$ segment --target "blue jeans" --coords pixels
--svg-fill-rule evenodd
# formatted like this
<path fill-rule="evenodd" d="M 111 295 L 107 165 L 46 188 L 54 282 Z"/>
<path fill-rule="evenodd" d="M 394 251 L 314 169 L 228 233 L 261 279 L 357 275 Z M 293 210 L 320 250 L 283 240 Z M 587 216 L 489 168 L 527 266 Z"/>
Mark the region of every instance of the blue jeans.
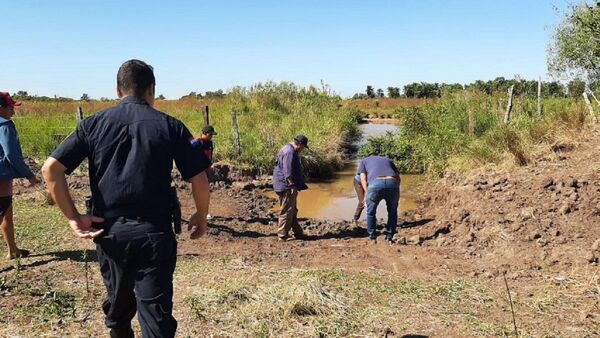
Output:
<path fill-rule="evenodd" d="M 367 200 L 367 231 L 371 239 L 376 238 L 376 226 L 377 224 L 376 211 L 380 201 L 385 199 L 387 208 L 388 216 L 387 227 L 386 225 L 387 234 L 386 239 L 391 240 L 396 231 L 398 214 L 397 215 L 398 204 L 400 193 L 396 180 L 392 179 L 374 179 L 368 183 Z"/>

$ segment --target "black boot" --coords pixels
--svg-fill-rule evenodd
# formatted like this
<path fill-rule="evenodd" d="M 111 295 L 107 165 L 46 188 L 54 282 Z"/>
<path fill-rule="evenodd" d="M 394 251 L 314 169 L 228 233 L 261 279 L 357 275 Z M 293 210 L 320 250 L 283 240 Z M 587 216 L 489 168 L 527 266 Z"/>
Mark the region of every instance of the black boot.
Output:
<path fill-rule="evenodd" d="M 131 327 L 126 327 L 124 328 L 112 328 L 110 331 L 110 338 L 135 338 L 134 333 Z"/>

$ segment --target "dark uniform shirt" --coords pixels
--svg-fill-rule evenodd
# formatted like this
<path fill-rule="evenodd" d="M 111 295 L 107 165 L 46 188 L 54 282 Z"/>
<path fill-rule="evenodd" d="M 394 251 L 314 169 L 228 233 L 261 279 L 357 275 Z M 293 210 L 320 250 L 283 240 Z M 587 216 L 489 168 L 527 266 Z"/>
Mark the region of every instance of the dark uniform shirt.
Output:
<path fill-rule="evenodd" d="M 192 142 L 194 139 L 182 122 L 151 107 L 141 98 L 129 96 L 122 99 L 119 105 L 98 113 L 80 122 L 76 129 L 51 155 L 67 168 L 66 173 L 70 174 L 85 158 L 89 158 L 89 174 L 94 206 L 97 215 L 116 209 L 145 210 L 151 212 L 169 213 L 169 192 L 173 159 L 184 180 L 190 179 L 210 166 L 210 160 L 201 152 L 193 148 Z"/>
<path fill-rule="evenodd" d="M 212 161 L 212 156 L 214 149 L 214 145 L 212 141 L 213 140 L 204 139 L 201 137 L 196 140 L 198 142 L 199 146 L 207 157 Z"/>

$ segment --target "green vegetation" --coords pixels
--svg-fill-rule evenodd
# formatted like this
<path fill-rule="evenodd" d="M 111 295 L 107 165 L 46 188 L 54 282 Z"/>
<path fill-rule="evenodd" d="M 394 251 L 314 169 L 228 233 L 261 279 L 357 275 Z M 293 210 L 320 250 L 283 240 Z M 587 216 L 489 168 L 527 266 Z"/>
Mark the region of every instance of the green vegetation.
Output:
<path fill-rule="evenodd" d="M 581 77 L 591 84 L 595 81 L 600 80 L 600 38 L 600 5 L 592 4 L 586 0 L 581 3 L 573 6 L 568 11 L 564 13 L 563 21 L 556 27 L 551 45 L 550 44 L 548 59 L 549 70 L 558 75 L 564 75 L 568 77 L 573 75 Z"/>
<path fill-rule="evenodd" d="M 339 96 L 331 94 L 327 88 L 319 89 L 314 87 L 300 88 L 290 82 L 258 84 L 249 88 L 238 87 L 231 90 L 225 98 L 221 98 L 199 101 L 196 96 L 176 101 L 157 100 L 156 107 L 180 119 L 187 125 L 194 135 L 198 135 L 203 123 L 201 110 L 204 105 L 210 105 L 210 123 L 214 125 L 218 133 L 214 140 L 216 144 L 215 157 L 216 161 L 227 161 L 239 166 L 263 172 L 270 172 L 278 150 L 298 134 L 304 134 L 309 138 L 312 151 L 304 154 L 303 158 L 308 174 L 314 176 L 326 176 L 343 165 L 344 160 L 341 148 L 359 136 L 356 122 L 360 117 L 358 109 L 347 107 Z M 81 105 L 87 114 L 107 108 L 117 102 L 43 102 L 27 101 L 19 111 L 15 119 L 25 155 L 43 159 L 76 127 L 75 112 L 77 105 Z M 239 154 L 232 132 L 232 119 L 230 114 L 234 111 L 238 113 L 238 122 L 240 134 L 241 154 Z"/>
<path fill-rule="evenodd" d="M 420 106 L 399 108 L 395 113 L 401 120 L 401 131 L 399 135 L 388 135 L 370 139 L 368 144 L 359 151 L 363 156 L 374 152 L 383 154 L 395 160 L 400 170 L 406 173 L 427 173 L 438 178 L 449 168 L 453 170 L 468 170 L 489 163 L 501 164 L 506 162 L 523 165 L 532 161 L 538 146 L 550 149 L 564 140 L 568 139 L 568 134 L 583 127 L 587 118 L 583 103 L 572 99 L 543 99 L 543 114 L 538 118 L 536 100 L 525 98 L 515 98 L 510 124 L 506 127 L 503 122 L 504 113 L 506 109 L 506 98 L 489 96 L 479 92 L 464 91 L 447 95 L 433 103 Z M 474 127 L 473 134 L 469 131 L 469 109 L 474 113 Z"/>

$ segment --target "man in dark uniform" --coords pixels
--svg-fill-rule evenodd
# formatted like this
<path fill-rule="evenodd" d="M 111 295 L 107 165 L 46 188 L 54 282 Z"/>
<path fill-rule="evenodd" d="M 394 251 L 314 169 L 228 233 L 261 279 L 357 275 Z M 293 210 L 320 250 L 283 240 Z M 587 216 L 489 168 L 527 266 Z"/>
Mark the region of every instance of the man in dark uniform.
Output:
<path fill-rule="evenodd" d="M 190 219 L 191 238 L 198 238 L 207 232 L 206 216 L 209 196 L 208 180 L 205 171 L 210 165 L 208 158 L 191 144 L 194 139 L 187 128 L 178 120 L 154 109 L 155 80 L 152 67 L 139 60 L 129 60 L 120 67 L 117 77 L 117 93 L 121 101 L 119 105 L 98 113 L 82 121 L 71 135 L 51 154 L 42 169 L 45 180 L 56 203 L 66 217 L 71 228 L 79 237 L 92 239 L 96 242 L 100 268 L 107 291 L 107 298 L 103 304 L 106 325 L 110 330 L 111 337 L 133 337 L 131 322 L 137 310 L 143 337 L 173 337 L 178 324 L 172 315 L 173 277 L 176 261 L 176 239 L 171 226 L 171 214 L 169 199 L 173 159 L 184 180 L 190 181 L 197 211 Z M 92 215 L 81 215 L 75 207 L 67 185 L 65 174 L 70 174 L 86 157 L 89 161 L 89 173 L 94 211 Z"/>

